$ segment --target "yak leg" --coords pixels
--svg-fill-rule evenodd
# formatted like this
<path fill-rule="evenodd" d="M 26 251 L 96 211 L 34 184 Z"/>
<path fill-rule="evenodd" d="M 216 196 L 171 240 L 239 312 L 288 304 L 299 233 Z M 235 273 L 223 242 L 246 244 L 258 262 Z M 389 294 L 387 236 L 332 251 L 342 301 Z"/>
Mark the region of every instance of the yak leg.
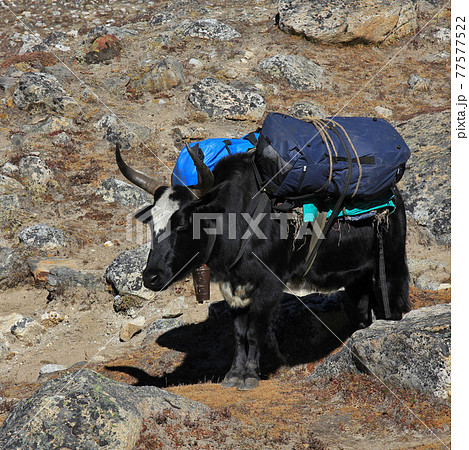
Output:
<path fill-rule="evenodd" d="M 265 291 L 265 298 L 259 291 L 257 294 L 259 298 L 253 296 L 253 300 L 249 308 L 249 317 L 247 333 L 247 342 L 248 348 L 246 364 L 242 382 L 237 385 L 238 390 L 249 390 L 255 388 L 259 385 L 260 377 L 260 367 L 261 345 L 264 341 L 275 357 L 282 359 L 275 336 L 273 329 L 274 320 L 277 314 L 282 291 L 277 296 L 271 291 Z"/>
<path fill-rule="evenodd" d="M 250 300 L 244 299 L 245 307 L 230 307 L 234 321 L 235 351 L 232 366 L 222 382 L 222 387 L 236 387 L 240 390 L 249 390 L 258 386 L 260 379 L 260 365 L 261 345 L 266 339 L 269 348 L 277 357 L 282 358 L 273 332 L 272 326 L 277 313 L 282 293 L 281 285 L 276 291 L 272 283 L 268 288 L 252 293 Z"/>
<path fill-rule="evenodd" d="M 374 303 L 373 298 L 374 297 L 372 276 L 370 275 L 359 280 L 347 286 L 345 289 L 347 296 L 344 300 L 343 306 L 346 314 L 353 327 L 356 329 L 362 329 L 371 325 L 372 319 L 371 310 Z"/>
<path fill-rule="evenodd" d="M 268 318 L 270 314 L 266 312 L 266 317 L 253 313 L 251 307 L 240 309 L 233 309 L 232 314 L 234 319 L 235 351 L 233 362 L 230 370 L 226 375 L 222 383 L 223 387 L 236 387 L 240 390 L 248 390 L 257 387 L 260 379 L 259 375 L 260 347 L 263 338 L 269 337 L 269 346 L 278 350 L 278 346 L 274 337 L 268 328 Z"/>
<path fill-rule="evenodd" d="M 233 387 L 238 386 L 238 384 L 242 382 L 246 364 L 247 356 L 247 345 L 248 315 L 248 308 L 241 309 L 231 309 L 234 322 L 235 353 L 232 365 L 229 371 L 225 376 L 221 386 L 228 387 Z"/>

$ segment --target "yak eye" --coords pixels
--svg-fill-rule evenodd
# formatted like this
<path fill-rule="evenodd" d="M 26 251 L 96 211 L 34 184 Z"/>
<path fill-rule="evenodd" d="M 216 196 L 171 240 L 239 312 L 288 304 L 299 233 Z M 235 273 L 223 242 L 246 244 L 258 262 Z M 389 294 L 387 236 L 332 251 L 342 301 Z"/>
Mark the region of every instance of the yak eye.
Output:
<path fill-rule="evenodd" d="M 191 215 L 188 217 L 181 217 L 179 221 L 177 222 L 175 230 L 178 231 L 183 231 L 187 229 L 192 223 L 192 217 Z"/>
<path fill-rule="evenodd" d="M 176 231 L 183 231 L 187 229 L 189 224 L 188 223 L 187 221 L 181 223 L 176 227 Z"/>

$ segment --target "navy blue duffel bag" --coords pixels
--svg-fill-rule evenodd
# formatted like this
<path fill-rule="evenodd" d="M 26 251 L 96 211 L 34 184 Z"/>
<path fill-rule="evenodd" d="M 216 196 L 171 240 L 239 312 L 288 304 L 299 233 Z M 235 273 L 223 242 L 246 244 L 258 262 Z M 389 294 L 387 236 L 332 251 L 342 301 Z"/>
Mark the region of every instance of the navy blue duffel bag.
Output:
<path fill-rule="evenodd" d="M 295 199 L 308 197 L 358 199 L 363 200 L 374 199 L 380 196 L 402 177 L 410 152 L 409 148 L 395 128 L 383 119 L 358 117 L 336 117 L 328 119 L 317 119 L 307 122 L 279 113 L 268 113 L 260 132 L 255 158 L 263 186 L 270 196 L 286 199 Z"/>

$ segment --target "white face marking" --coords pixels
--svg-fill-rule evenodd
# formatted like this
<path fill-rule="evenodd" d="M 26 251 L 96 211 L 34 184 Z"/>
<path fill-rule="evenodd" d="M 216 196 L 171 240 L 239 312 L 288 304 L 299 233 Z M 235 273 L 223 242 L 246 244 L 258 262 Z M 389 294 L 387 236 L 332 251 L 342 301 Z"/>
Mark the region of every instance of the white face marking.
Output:
<path fill-rule="evenodd" d="M 170 218 L 180 207 L 179 203 L 169 198 L 173 191 L 173 188 L 168 188 L 156 202 L 151 210 L 153 227 L 154 236 L 156 236 L 165 230 Z"/>

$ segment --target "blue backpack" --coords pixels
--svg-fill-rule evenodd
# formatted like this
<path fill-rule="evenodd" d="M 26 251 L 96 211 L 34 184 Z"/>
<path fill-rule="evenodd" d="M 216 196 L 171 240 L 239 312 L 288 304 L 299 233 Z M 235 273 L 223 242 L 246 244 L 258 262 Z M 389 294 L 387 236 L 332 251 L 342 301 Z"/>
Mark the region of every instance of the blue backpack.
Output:
<path fill-rule="evenodd" d="M 263 186 L 270 196 L 290 200 L 305 198 L 334 198 L 366 200 L 378 198 L 402 177 L 406 162 L 410 156 L 409 148 L 394 127 L 383 119 L 356 117 L 336 117 L 328 119 L 318 119 L 307 122 L 280 113 L 269 113 L 266 118 L 261 130 L 255 156 L 256 163 Z"/>
<path fill-rule="evenodd" d="M 198 142 L 187 144 L 196 152 L 199 157 L 212 171 L 219 160 L 226 156 L 233 154 L 247 151 L 256 147 L 257 140 L 259 135 L 258 133 L 251 133 L 243 137 L 235 139 L 218 138 L 208 139 Z M 198 175 L 194 164 L 187 150 L 185 146 L 181 151 L 177 160 L 172 176 L 172 186 L 180 185 L 191 186 L 198 184 Z"/>

